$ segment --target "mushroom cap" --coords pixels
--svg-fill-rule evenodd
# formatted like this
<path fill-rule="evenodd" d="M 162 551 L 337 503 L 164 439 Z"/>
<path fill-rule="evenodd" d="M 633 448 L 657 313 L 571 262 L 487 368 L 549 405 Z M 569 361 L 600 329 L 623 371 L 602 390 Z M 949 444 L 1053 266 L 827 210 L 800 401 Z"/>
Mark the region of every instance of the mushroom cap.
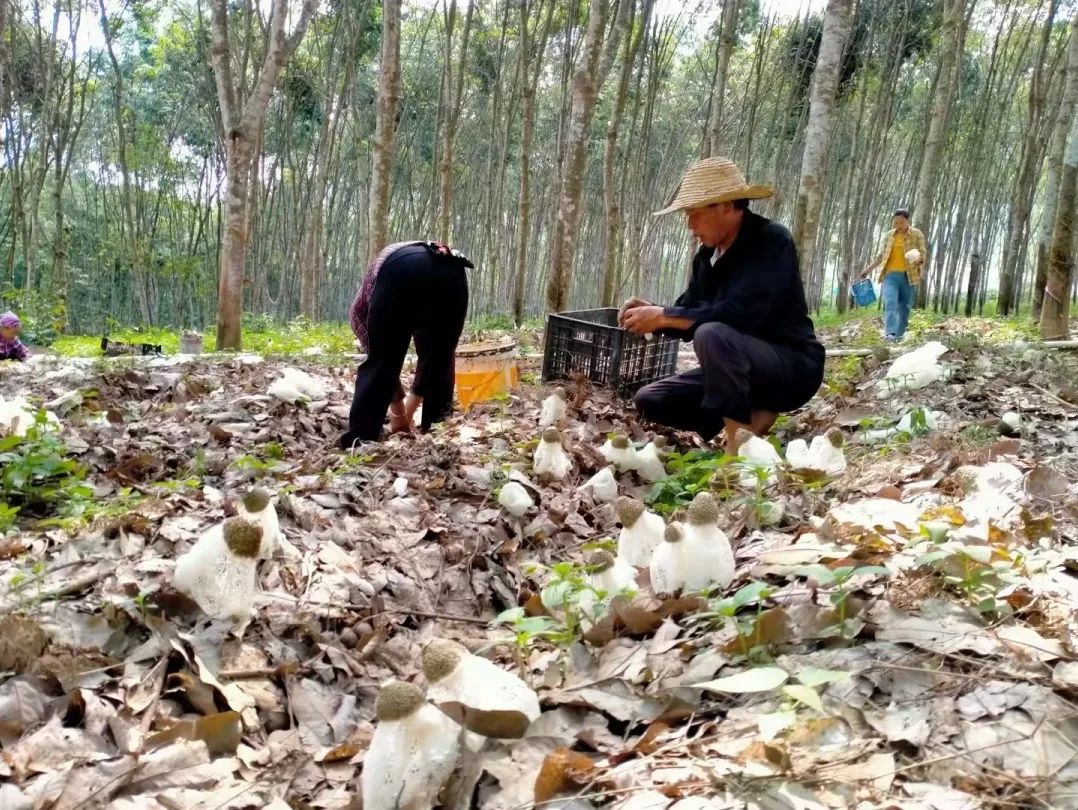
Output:
<path fill-rule="evenodd" d="M 260 487 L 255 487 L 248 491 L 244 496 L 242 501 L 246 510 L 251 513 L 258 513 L 264 510 L 269 504 L 271 499 L 271 495 L 268 490 Z"/>
<path fill-rule="evenodd" d="M 556 428 L 551 427 L 544 430 L 542 434 L 542 441 L 548 443 L 560 443 L 561 439 L 559 432 Z"/>
<path fill-rule="evenodd" d="M 422 706 L 425 701 L 424 693 L 415 685 L 394 679 L 382 686 L 376 700 L 376 716 L 379 721 L 393 721 L 402 719 L 411 715 Z"/>
<path fill-rule="evenodd" d="M 845 437 L 841 430 L 837 428 L 830 428 L 825 434 L 825 435 L 829 442 L 833 447 L 840 448 L 845 444 Z"/>
<path fill-rule="evenodd" d="M 615 558 L 613 554 L 606 550 L 598 550 L 588 557 L 588 564 L 593 573 L 600 573 L 610 569 L 615 563 Z"/>
<path fill-rule="evenodd" d="M 681 528 L 674 523 L 667 525 L 664 531 L 664 541 L 670 543 L 676 543 L 681 541 L 683 536 Z"/>
<path fill-rule="evenodd" d="M 714 496 L 707 492 L 699 492 L 688 507 L 688 518 L 690 523 L 695 526 L 704 526 L 717 524 L 719 516 L 718 504 Z"/>
<path fill-rule="evenodd" d="M 610 440 L 611 445 L 615 448 L 621 450 L 629 449 L 629 442 L 628 438 L 622 435 L 615 435 Z"/>
<path fill-rule="evenodd" d="M 743 444 L 753 438 L 754 434 L 743 428 L 738 428 L 735 434 L 735 446 L 740 449 Z"/>
<path fill-rule="evenodd" d="M 460 644 L 446 639 L 435 639 L 428 643 L 421 652 L 421 663 L 424 674 L 428 681 L 432 684 L 450 675 L 458 666 L 463 656 L 467 654 L 467 650 Z"/>
<path fill-rule="evenodd" d="M 619 520 L 625 528 L 629 528 L 633 527 L 643 514 L 646 508 L 643 502 L 626 496 L 622 496 L 617 500 L 616 509 Z"/>
<path fill-rule="evenodd" d="M 225 521 L 223 525 L 224 540 L 232 554 L 238 557 L 249 558 L 257 557 L 260 549 L 262 534 L 262 528 L 241 518 L 235 517 Z"/>

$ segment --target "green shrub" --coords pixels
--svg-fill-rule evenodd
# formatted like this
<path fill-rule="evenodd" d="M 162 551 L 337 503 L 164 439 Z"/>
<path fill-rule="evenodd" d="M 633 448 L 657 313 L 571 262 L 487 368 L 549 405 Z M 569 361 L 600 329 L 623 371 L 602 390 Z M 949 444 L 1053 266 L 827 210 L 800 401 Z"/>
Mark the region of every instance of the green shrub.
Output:
<path fill-rule="evenodd" d="M 0 524 L 13 525 L 17 513 L 38 517 L 45 517 L 71 501 L 90 497 L 93 491 L 83 483 L 86 475 L 86 469 L 71 457 L 68 450 L 57 434 L 47 427 L 44 411 L 39 411 L 35 425 L 22 437 L 13 435 L 0 437 Z"/>

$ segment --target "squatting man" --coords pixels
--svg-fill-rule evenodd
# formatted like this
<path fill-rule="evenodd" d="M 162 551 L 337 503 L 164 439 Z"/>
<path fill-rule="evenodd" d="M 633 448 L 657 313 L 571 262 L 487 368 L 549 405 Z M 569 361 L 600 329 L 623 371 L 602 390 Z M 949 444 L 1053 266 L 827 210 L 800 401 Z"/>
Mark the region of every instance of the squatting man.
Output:
<path fill-rule="evenodd" d="M 788 229 L 749 210 L 750 201 L 770 197 L 774 191 L 768 186 L 749 185 L 736 165 L 725 157 L 700 159 L 687 170 L 671 203 L 655 215 L 685 212 L 689 229 L 702 245 L 694 256 L 689 286 L 672 307 L 659 306 L 637 297 L 630 298 L 619 311 L 619 323 L 637 334 L 656 333 L 692 341 L 700 367 L 641 388 L 635 398 L 636 407 L 645 418 L 670 427 L 695 431 L 708 441 L 724 430 L 726 452 L 736 454 L 735 438 L 739 428 L 763 436 L 771 429 L 779 413 L 797 410 L 812 398 L 822 383 L 826 355 L 808 314 L 796 247 Z"/>

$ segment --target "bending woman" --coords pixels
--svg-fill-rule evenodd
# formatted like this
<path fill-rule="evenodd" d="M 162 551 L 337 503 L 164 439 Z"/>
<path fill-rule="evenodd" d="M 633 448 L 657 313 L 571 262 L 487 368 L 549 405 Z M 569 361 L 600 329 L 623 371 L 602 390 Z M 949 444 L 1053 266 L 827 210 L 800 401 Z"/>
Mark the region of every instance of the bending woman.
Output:
<path fill-rule="evenodd" d="M 444 419 L 452 409 L 456 348 L 463 329 L 468 303 L 468 284 L 465 268 L 475 267 L 469 259 L 439 243 L 416 241 L 392 244 L 381 251 L 369 267 L 350 310 L 351 328 L 368 354 L 366 360 L 359 366 L 347 432 L 339 440 L 345 450 L 358 441 L 371 441 L 379 439 L 388 409 L 391 432 L 407 432 L 414 429 L 414 415 L 422 403 L 422 430 Z M 409 344 L 414 338 L 418 362 L 411 392 L 406 399 L 400 377 Z"/>

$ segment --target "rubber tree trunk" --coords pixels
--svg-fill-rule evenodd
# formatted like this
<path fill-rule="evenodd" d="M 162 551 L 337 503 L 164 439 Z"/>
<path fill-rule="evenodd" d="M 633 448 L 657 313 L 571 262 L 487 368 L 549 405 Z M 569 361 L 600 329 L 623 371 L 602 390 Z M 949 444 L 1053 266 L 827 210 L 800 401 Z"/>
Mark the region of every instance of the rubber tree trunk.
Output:
<path fill-rule="evenodd" d="M 834 118 L 835 98 L 845 44 L 850 31 L 853 0 L 828 0 L 819 53 L 814 70 L 802 165 L 793 221 L 793 235 L 800 254 L 801 271 L 803 278 L 809 277 L 812 269 L 823 195 L 827 182 L 827 160 Z"/>
<path fill-rule="evenodd" d="M 1047 92 L 1044 65 L 1057 7 L 1057 0 L 1050 0 L 1048 15 L 1042 33 L 1030 85 L 1026 130 L 1018 176 L 1011 195 L 1000 275 L 1000 284 L 997 313 L 1006 316 L 1019 307 L 1018 291 L 1022 274 L 1019 257 L 1026 238 L 1035 190 L 1041 169 L 1048 128 L 1043 125 L 1042 118 Z"/>
<path fill-rule="evenodd" d="M 940 57 L 939 76 L 935 89 L 923 152 L 923 157 L 916 185 L 913 203 L 915 221 L 928 240 L 932 238 L 932 219 L 941 160 L 947 137 L 958 76 L 964 37 L 964 16 L 967 0 L 944 0 L 944 15 L 939 48 Z M 932 256 L 934 246 L 929 243 L 925 263 L 925 271 L 918 292 L 918 305 L 923 306 L 927 296 L 929 262 Z"/>
<path fill-rule="evenodd" d="M 551 0 L 545 7 L 546 12 L 541 35 L 539 34 L 538 17 L 543 16 L 545 0 L 540 0 L 537 13 L 536 32 L 538 38 L 532 55 L 528 32 L 529 10 L 529 0 L 519 0 L 520 22 L 520 47 L 522 64 L 522 108 L 520 162 L 520 177 L 516 224 L 517 242 L 513 302 L 514 323 L 519 327 L 524 321 L 529 248 L 531 239 L 531 156 L 534 127 L 536 90 L 550 32 L 555 3 Z"/>
<path fill-rule="evenodd" d="M 1078 181 L 1078 109 L 1072 112 L 1072 120 L 1060 177 L 1059 189 L 1047 277 L 1040 322 L 1041 336 L 1046 339 L 1065 339 L 1069 333 L 1069 305 L 1073 265 L 1075 204 Z M 1075 35 L 1078 17 L 1072 21 L 1071 39 L 1068 45 L 1067 78 L 1065 97 L 1072 108 L 1078 87 L 1078 39 Z"/>
<path fill-rule="evenodd" d="M 1033 293 L 1033 318 L 1039 322 L 1048 274 L 1048 269 L 1059 191 L 1059 184 L 1067 142 L 1068 133 L 1078 99 L 1078 88 L 1072 88 L 1068 71 L 1063 93 L 1056 114 L 1047 167 L 1042 215 L 1037 240 L 1037 262 Z M 1068 61 L 1071 48 L 1076 46 L 1077 35 L 1072 25 L 1068 45 Z"/>
<path fill-rule="evenodd" d="M 723 151 L 722 132 L 724 106 L 729 73 L 729 65 L 733 49 L 737 40 L 737 29 L 740 12 L 741 0 L 723 0 L 723 8 L 721 17 L 719 41 L 712 91 L 708 137 L 706 141 L 708 156 L 719 156 Z"/>
<path fill-rule="evenodd" d="M 383 0 L 381 58 L 378 92 L 377 111 L 372 158 L 368 205 L 368 261 L 373 261 L 387 243 L 391 169 L 393 161 L 397 110 L 401 89 L 400 45 L 401 0 Z"/>
<path fill-rule="evenodd" d="M 285 33 L 288 11 L 288 0 L 273 0 L 268 29 L 264 60 L 247 98 L 240 97 L 246 85 L 242 70 L 234 78 L 228 28 L 229 4 L 226 0 L 212 0 L 212 33 L 209 56 L 214 72 L 226 147 L 226 173 L 223 230 L 221 235 L 216 345 L 218 349 L 239 350 L 242 343 L 242 317 L 246 251 L 248 235 L 248 190 L 257 151 L 254 147 L 271 97 L 282 69 L 302 39 L 319 0 L 303 0 L 292 34 Z"/>
<path fill-rule="evenodd" d="M 447 15 L 446 51 L 444 71 L 444 90 L 442 95 L 445 108 L 443 115 L 444 126 L 441 135 L 442 140 L 439 158 L 438 175 L 439 197 L 437 233 L 440 241 L 448 244 L 450 240 L 453 200 L 453 172 L 456 138 L 463 98 L 464 80 L 468 59 L 475 4 L 474 0 L 468 2 L 461 38 L 459 63 L 454 77 L 452 35 L 456 5 L 453 0 Z"/>
<path fill-rule="evenodd" d="M 631 36 L 626 36 L 614 105 L 606 131 L 603 161 L 603 187 L 605 218 L 603 250 L 603 272 L 600 293 L 601 305 L 605 307 L 614 306 L 621 265 L 621 213 L 616 186 L 618 179 L 615 170 L 618 139 L 628 95 L 629 82 L 644 34 L 649 24 L 654 0 L 643 0 L 643 7 L 639 23 Z M 630 27 L 635 17 L 630 14 Z"/>
<path fill-rule="evenodd" d="M 598 91 L 599 64 L 609 7 L 607 0 L 589 0 L 589 18 L 581 60 L 573 80 L 573 95 L 564 161 L 552 236 L 552 247 L 546 294 L 547 312 L 563 311 L 567 303 L 576 243 L 583 175 L 587 151 L 588 137 Z"/>

